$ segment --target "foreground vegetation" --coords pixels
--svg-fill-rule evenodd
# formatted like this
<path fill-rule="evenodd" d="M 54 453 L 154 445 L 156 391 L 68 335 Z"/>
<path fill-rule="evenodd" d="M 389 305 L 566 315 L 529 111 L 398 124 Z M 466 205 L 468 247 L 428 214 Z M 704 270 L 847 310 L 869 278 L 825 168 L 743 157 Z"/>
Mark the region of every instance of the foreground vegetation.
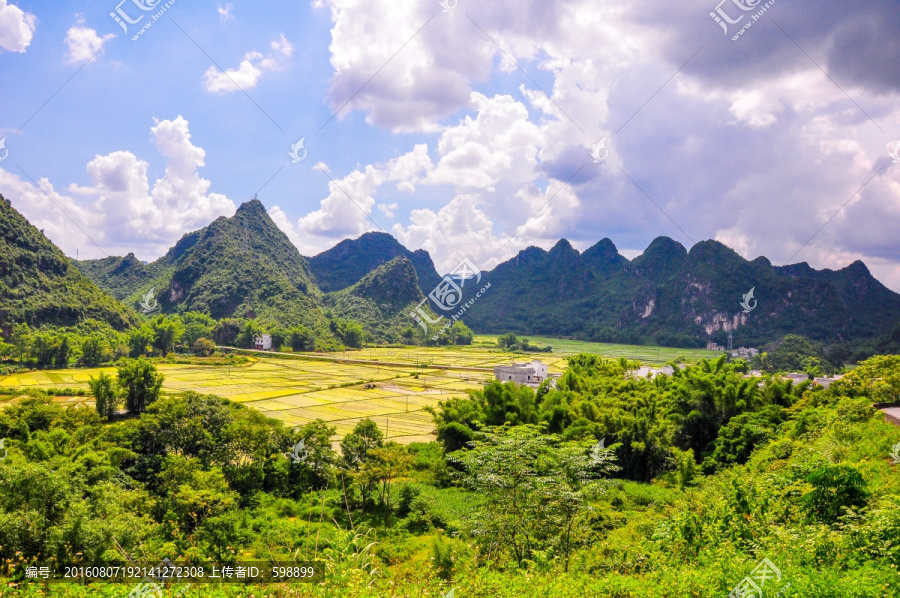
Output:
<path fill-rule="evenodd" d="M 900 555 L 900 479 L 890 456 L 900 436 L 870 405 L 900 399 L 900 357 L 873 357 L 828 390 L 771 380 L 746 383 L 735 366 L 718 359 L 649 380 L 624 377 L 624 363 L 575 355 L 557 388 L 528 389 L 495 383 L 435 409 L 442 442 L 401 445 L 388 441 L 374 421 L 362 419 L 334 450 L 330 426 L 318 420 L 294 429 L 222 398 L 188 392 L 151 401 L 137 417 L 112 423 L 86 407 L 62 407 L 38 392 L 0 411 L 0 436 L 6 437 L 7 458 L 0 463 L 0 558 L 16 563 L 156 561 L 316 560 L 326 573 L 322 583 L 258 587 L 194 586 L 181 596 L 441 596 L 453 589 L 456 596 L 725 596 L 766 557 L 782 574 L 764 595 L 884 597 L 898 595 Z M 124 595 L 121 586 L 53 586 L 50 593 L 69 596 Z M 43 595 L 47 591 L 34 582 L 7 588 L 9 595 Z"/>

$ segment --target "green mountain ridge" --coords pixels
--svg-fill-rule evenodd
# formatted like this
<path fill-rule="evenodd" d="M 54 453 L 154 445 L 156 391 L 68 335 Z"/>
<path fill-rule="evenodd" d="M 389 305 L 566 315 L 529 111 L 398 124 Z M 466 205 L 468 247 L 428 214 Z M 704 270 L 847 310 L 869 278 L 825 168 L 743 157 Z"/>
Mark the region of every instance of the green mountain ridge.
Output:
<path fill-rule="evenodd" d="M 412 263 L 416 271 L 422 292 L 428 294 L 440 281 L 441 277 L 437 272 L 430 256 L 426 250 L 409 251 L 389 234 L 380 232 L 369 232 L 353 240 L 344 240 L 328 250 L 308 259 L 312 271 L 320 288 L 326 292 L 334 292 L 354 285 L 375 269 L 397 257 L 405 257 Z"/>
<path fill-rule="evenodd" d="M 425 298 L 419 286 L 419 282 L 413 262 L 404 256 L 399 256 L 370 272 L 361 280 L 352 286 L 336 292 L 325 295 L 324 302 L 338 317 L 366 323 L 369 331 L 376 338 L 384 338 L 396 343 L 402 331 L 414 323 L 409 314 Z"/>
<path fill-rule="evenodd" d="M 884 335 L 900 323 L 900 297 L 876 280 L 861 261 L 839 270 L 815 270 L 805 263 L 776 267 L 764 256 L 748 261 L 723 244 L 712 240 L 698 242 L 689 250 L 669 237 L 658 237 L 640 255 L 628 261 L 608 238 L 579 253 L 565 238 L 548 251 L 531 246 L 481 276 L 492 288 L 465 312 L 464 323 L 481 333 L 517 333 L 611 342 L 652 343 L 675 346 L 704 346 L 709 339 L 724 345 L 730 331 L 736 345 L 761 347 L 788 334 L 799 334 L 819 342 L 842 343 Z M 231 218 L 220 218 L 204 229 L 187 234 L 161 259 L 145 265 L 132 256 L 80 262 L 78 267 L 101 287 L 135 307 L 152 288 L 164 312 L 188 310 L 205 311 L 217 318 L 253 316 L 285 326 L 303 324 L 321 331 L 327 319 L 325 308 L 342 318 L 356 319 L 383 341 L 401 328 L 415 325 L 406 308 L 421 301 L 441 280 L 426 250 L 411 252 L 387 233 L 370 233 L 345 241 L 311 258 L 303 258 L 270 218 L 259 201 L 244 203 Z M 755 294 L 748 313 L 739 303 L 752 288 Z M 463 303 L 477 290 L 466 284 L 463 289 Z M 388 299 L 395 285 L 403 300 Z"/>
<path fill-rule="evenodd" d="M 88 319 L 104 322 L 120 332 L 137 322 L 137 315 L 105 293 L 74 266 L 67 256 L 12 206 L 11 202 L 0 195 L 0 331 L 7 336 L 14 324 L 25 323 L 33 327 L 42 325 L 71 326 Z"/>
<path fill-rule="evenodd" d="M 737 345 L 760 346 L 789 334 L 798 334 L 823 342 L 841 342 L 874 337 L 894 328 L 900 320 L 900 296 L 877 281 L 860 261 L 838 271 L 817 271 L 804 264 L 776 268 L 765 258 L 748 261 L 722 243 L 710 240 L 697 243 L 689 251 L 671 239 L 659 237 L 641 255 L 629 261 L 611 254 L 614 244 L 606 238 L 580 255 L 567 241 L 561 241 L 549 251 L 531 246 L 485 275 L 492 287 L 463 318 L 477 332 L 500 333 L 511 330 L 524 334 L 573 337 L 596 341 L 669 344 L 679 346 L 703 346 L 709 339 L 724 344 L 730 331 Z M 754 288 L 754 308 L 745 314 L 740 302 Z M 600 262 L 596 256 L 601 253 L 607 257 Z"/>
<path fill-rule="evenodd" d="M 305 325 L 324 334 L 327 323 L 320 304 L 321 294 L 303 257 L 270 218 L 260 201 L 252 200 L 241 205 L 231 218 L 220 217 L 203 229 L 186 234 L 164 256 L 149 264 L 143 264 L 132 256 L 81 261 L 78 266 L 102 287 L 136 308 L 145 294 L 151 291 L 163 313 L 194 311 L 207 313 L 216 319 L 234 317 L 252 317 L 264 322 L 286 326 Z"/>

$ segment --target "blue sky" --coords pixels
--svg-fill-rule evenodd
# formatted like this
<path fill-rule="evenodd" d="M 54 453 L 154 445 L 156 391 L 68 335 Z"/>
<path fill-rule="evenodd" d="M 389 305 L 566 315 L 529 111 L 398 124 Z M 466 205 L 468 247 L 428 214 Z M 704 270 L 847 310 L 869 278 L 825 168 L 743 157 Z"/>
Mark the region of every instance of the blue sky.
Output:
<path fill-rule="evenodd" d="M 661 234 L 687 245 L 715 237 L 750 259 L 764 254 L 776 264 L 806 260 L 815 267 L 839 268 L 861 258 L 886 285 L 900 291 L 900 157 L 900 69 L 900 18 L 891 3 L 785 2 L 688 0 L 668 7 L 646 0 L 627 3 L 590 0 L 450 1 L 326 0 L 254 3 L 176 0 L 136 41 L 133 36 L 166 1 L 128 0 L 119 8 L 137 22 L 126 35 L 112 17 L 117 1 L 46 2 L 0 0 L 0 133 L 10 154 L 0 164 L 0 191 L 69 255 L 96 257 L 133 252 L 144 260 L 157 258 L 182 235 L 232 211 L 257 191 L 275 221 L 306 256 L 378 227 L 393 234 L 411 249 L 426 248 L 445 272 L 465 257 L 487 269 L 531 244 L 548 248 L 564 236 L 581 250 L 607 236 L 630 258 Z M 717 10 L 735 21 L 726 35 L 710 15 Z M 292 164 L 288 151 L 304 137 L 305 160 Z M 610 152 L 595 162 L 589 150 L 603 139 Z"/>

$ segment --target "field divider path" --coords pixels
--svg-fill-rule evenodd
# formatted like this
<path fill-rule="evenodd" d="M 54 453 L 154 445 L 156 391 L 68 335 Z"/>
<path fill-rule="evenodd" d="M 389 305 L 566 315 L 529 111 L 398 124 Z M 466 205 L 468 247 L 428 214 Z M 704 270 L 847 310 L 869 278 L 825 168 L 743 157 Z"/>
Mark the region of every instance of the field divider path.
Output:
<path fill-rule="evenodd" d="M 324 355 L 314 355 L 306 353 L 287 353 L 271 351 L 250 349 L 244 349 L 222 346 L 215 347 L 224 351 L 231 351 L 235 353 L 246 353 L 273 356 L 279 356 L 287 358 L 304 359 L 361 365 L 409 368 L 416 369 L 416 364 L 365 359 L 356 359 L 337 357 L 332 357 Z M 493 372 L 493 368 L 485 367 L 445 365 L 421 363 L 417 366 L 422 370 L 430 369 L 462 371 Z"/>

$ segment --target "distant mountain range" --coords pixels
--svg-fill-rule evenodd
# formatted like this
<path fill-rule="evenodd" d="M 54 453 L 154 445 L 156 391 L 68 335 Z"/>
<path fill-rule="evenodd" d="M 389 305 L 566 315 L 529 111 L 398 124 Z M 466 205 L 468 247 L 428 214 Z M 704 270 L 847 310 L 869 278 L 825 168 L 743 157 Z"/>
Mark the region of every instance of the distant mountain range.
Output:
<path fill-rule="evenodd" d="M 638 257 L 628 261 L 607 238 L 580 253 L 563 239 L 548 251 L 532 246 L 488 272 L 482 272 L 480 283 L 463 285 L 461 305 L 474 299 L 473 293 L 490 282 L 490 289 L 470 305 L 462 319 L 477 332 L 561 336 L 608 342 L 653 343 L 675 346 L 704 346 L 709 339 L 724 345 L 730 331 L 736 346 L 760 346 L 792 333 L 823 342 L 840 343 L 888 335 L 900 322 L 900 296 L 880 284 L 859 260 L 840 270 L 815 270 L 804 263 L 776 268 L 764 256 L 749 262 L 718 241 L 702 241 L 688 250 L 672 239 L 660 236 Z M 16 321 L 63 323 L 90 316 L 127 327 L 146 294 L 157 300 L 163 312 L 204 311 L 216 318 L 253 317 L 264 323 L 291 326 L 301 324 L 326 335 L 331 319 L 356 319 L 378 340 L 396 341 L 403 329 L 417 326 L 410 313 L 442 280 L 426 250 L 410 251 L 386 233 L 368 233 L 310 258 L 303 258 L 256 200 L 241 205 L 232 218 L 219 218 L 205 228 L 185 235 L 166 255 L 146 265 L 132 255 L 80 261 L 72 269 L 67 259 L 4 200 L 0 208 L 4 248 L 0 267 L 0 324 Z M 66 284 L 83 290 L 70 296 L 54 291 Z M 432 302 L 433 313 L 450 315 L 444 311 Z M 20 279 L 31 292 L 16 288 Z M 124 308 L 96 286 L 123 302 Z"/>
<path fill-rule="evenodd" d="M 619 255 L 610 239 L 604 239 L 581 254 L 563 239 L 548 252 L 532 246 L 484 275 L 493 287 L 467 313 L 467 323 L 476 330 L 488 332 L 514 331 L 531 334 L 574 336 L 593 340 L 615 342 L 649 342 L 675 346 L 701 346 L 711 339 L 725 345 L 727 334 L 732 333 L 735 345 L 758 346 L 792 333 L 827 342 L 837 343 L 884 334 L 900 323 L 900 297 L 876 280 L 861 261 L 840 270 L 814 270 L 805 263 L 775 268 L 764 256 L 749 262 L 718 241 L 702 241 L 689 250 L 670 238 L 655 238 L 643 254 L 630 261 Z"/>

